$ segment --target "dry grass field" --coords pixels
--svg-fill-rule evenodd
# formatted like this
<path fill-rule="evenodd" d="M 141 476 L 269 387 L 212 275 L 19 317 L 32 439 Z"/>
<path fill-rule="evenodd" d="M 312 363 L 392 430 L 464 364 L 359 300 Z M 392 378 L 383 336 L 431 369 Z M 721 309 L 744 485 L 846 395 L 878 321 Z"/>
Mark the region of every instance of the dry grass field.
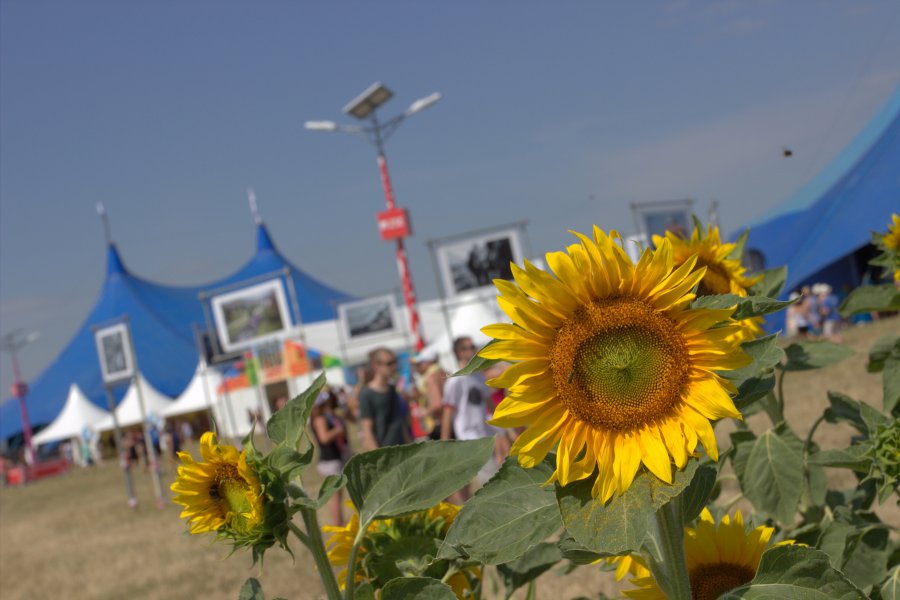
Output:
<path fill-rule="evenodd" d="M 142 506 L 134 512 L 126 508 L 122 475 L 116 465 L 109 463 L 102 467 L 86 470 L 74 469 L 68 474 L 22 487 L 0 489 L 0 598 L 6 600 L 54 597 L 104 599 L 143 598 L 153 599 L 236 598 L 240 585 L 248 576 L 259 576 L 267 597 L 281 596 L 295 600 L 318 598 L 323 594 L 310 557 L 298 544 L 295 561 L 281 551 L 268 553 L 263 571 L 252 567 L 248 553 L 239 553 L 226 560 L 227 546 L 210 543 L 210 537 L 188 536 L 174 504 L 160 510 L 154 506 L 150 478 L 138 471 L 135 478 Z M 879 336 L 900 330 L 900 320 L 894 318 L 846 332 L 845 341 L 856 350 L 856 356 L 826 370 L 790 374 L 785 383 L 788 419 L 802 438 L 826 404 L 826 390 L 840 390 L 856 398 L 881 405 L 880 375 L 867 374 L 864 367 L 868 348 Z M 595 597 L 598 591 L 614 593 L 615 587 L 609 574 L 584 566 L 562 579 L 552 571 L 540 578 L 537 597 L 558 600 L 580 596 Z M 823 425 L 816 434 L 816 441 L 825 448 L 840 446 L 849 439 L 850 429 Z M 900 513 L 893 499 L 879 510 L 882 518 L 900 528 Z M 851 485 L 853 476 L 836 470 L 831 475 L 843 486 Z M 754 416 L 749 423 L 759 431 L 769 426 L 765 416 Z M 721 446 L 727 446 L 728 424 L 720 425 Z M 165 478 L 170 482 L 174 471 L 170 465 Z M 722 498 L 726 500 L 735 492 L 725 489 Z"/>

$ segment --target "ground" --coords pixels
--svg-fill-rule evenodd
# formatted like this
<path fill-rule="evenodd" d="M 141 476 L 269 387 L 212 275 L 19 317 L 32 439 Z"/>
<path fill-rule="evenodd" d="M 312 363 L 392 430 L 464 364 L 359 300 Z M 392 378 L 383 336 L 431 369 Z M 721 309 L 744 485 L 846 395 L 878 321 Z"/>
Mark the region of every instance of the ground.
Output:
<path fill-rule="evenodd" d="M 273 551 L 266 556 L 264 568 L 252 567 L 249 555 L 243 551 L 225 560 L 227 546 L 211 543 L 211 536 L 189 536 L 178 517 L 179 509 L 172 504 L 161 510 L 154 507 L 151 482 L 146 473 L 137 472 L 136 482 L 141 505 L 135 512 L 127 509 L 121 472 L 115 464 L 108 463 L 102 467 L 84 470 L 75 468 L 70 473 L 23 487 L 0 489 L 0 589 L 4 600 L 61 596 L 73 599 L 170 598 L 236 598 L 242 581 L 251 576 L 260 578 L 267 598 L 282 597 L 299 600 L 323 597 L 311 558 L 300 546 L 295 547 L 296 561 L 283 552 Z M 827 403 L 826 392 L 831 388 L 881 407 L 881 375 L 865 373 L 867 350 L 879 336 L 900 331 L 900 320 L 893 318 L 846 332 L 845 340 L 857 353 L 840 364 L 821 371 L 790 373 L 785 382 L 787 418 L 802 438 Z M 599 590 L 612 594 L 616 588 L 609 574 L 592 567 L 583 567 L 561 578 L 553 570 L 539 579 L 537 598 L 564 600 L 581 596 L 595 598 Z M 850 429 L 831 425 L 820 427 L 814 439 L 824 448 L 840 447 L 849 440 Z M 894 497 L 877 512 L 894 527 L 900 527 L 900 513 Z M 836 469 L 830 473 L 833 483 L 843 488 L 853 484 L 853 475 Z M 764 415 L 751 417 L 750 425 L 759 432 L 769 426 Z M 718 427 L 721 448 L 727 447 L 728 423 Z M 488 582 L 488 597 L 502 597 L 498 589 Z M 726 485 L 720 500 L 727 501 L 735 494 Z M 170 482 L 174 471 L 169 464 L 165 479 Z"/>

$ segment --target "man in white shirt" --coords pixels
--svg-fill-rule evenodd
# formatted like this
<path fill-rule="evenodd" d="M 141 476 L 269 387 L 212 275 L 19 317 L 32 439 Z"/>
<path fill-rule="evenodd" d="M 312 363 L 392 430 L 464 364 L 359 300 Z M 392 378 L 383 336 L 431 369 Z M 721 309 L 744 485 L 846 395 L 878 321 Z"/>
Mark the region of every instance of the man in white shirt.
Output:
<path fill-rule="evenodd" d="M 444 386 L 443 411 L 441 426 L 441 439 L 452 439 L 452 432 L 458 440 L 470 440 L 496 436 L 500 431 L 487 423 L 490 402 L 493 389 L 486 385 L 483 372 L 449 378 Z M 453 350 L 461 369 L 476 355 L 477 349 L 471 339 L 465 336 L 454 339 Z M 478 473 L 478 481 L 483 484 L 498 471 L 498 463 L 493 456 Z M 468 488 L 462 488 L 463 497 L 468 497 Z"/>

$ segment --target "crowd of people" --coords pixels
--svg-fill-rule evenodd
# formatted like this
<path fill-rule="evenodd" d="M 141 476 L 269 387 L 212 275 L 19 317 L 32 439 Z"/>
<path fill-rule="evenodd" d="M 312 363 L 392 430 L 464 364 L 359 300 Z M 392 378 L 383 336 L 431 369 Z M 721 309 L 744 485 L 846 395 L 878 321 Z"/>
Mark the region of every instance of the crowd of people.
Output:
<path fill-rule="evenodd" d="M 363 451 L 426 440 L 451 439 L 469 440 L 493 437 L 495 449 L 493 456 L 481 469 L 472 485 L 482 485 L 497 472 L 501 463 L 508 455 L 515 432 L 499 429 L 489 424 L 495 407 L 503 399 L 503 391 L 488 387 L 486 380 L 498 375 L 503 367 L 496 366 L 483 372 L 450 378 L 440 365 L 438 352 L 428 348 L 413 357 L 414 381 L 404 386 L 399 375 L 398 356 L 390 348 L 382 347 L 370 352 L 367 365 L 359 369 L 357 384 L 350 390 L 326 388 L 315 401 L 310 420 L 313 436 L 319 451 L 318 470 L 323 477 L 340 473 L 355 446 Z M 469 336 L 463 336 L 454 340 L 452 349 L 458 366 L 462 369 L 474 356 L 478 349 Z M 328 508 L 331 522 L 336 525 L 343 524 L 342 497 L 339 492 L 330 500 Z M 470 485 L 453 495 L 449 500 L 461 503 L 472 494 Z M 348 422 L 356 422 L 357 438 L 354 445 L 348 437 Z"/>

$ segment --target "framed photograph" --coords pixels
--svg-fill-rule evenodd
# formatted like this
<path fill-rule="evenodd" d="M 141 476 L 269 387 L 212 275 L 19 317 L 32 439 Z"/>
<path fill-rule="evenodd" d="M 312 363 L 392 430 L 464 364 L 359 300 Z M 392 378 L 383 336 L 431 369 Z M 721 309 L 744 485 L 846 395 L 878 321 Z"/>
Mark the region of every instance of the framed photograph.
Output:
<path fill-rule="evenodd" d="M 362 300 L 344 303 L 338 305 L 339 318 L 346 340 L 356 340 L 370 336 L 399 333 L 396 305 L 393 295 L 389 294 Z"/>
<path fill-rule="evenodd" d="M 266 340 L 285 336 L 291 325 L 284 287 L 280 278 L 216 296 L 210 300 L 219 341 L 224 352 L 239 350 Z"/>
<path fill-rule="evenodd" d="M 444 290 L 447 297 L 454 297 L 462 293 L 492 285 L 494 279 L 512 279 L 510 262 L 521 264 L 523 257 L 519 231 L 516 227 L 462 239 L 456 239 L 446 242 L 438 242 L 435 250 Z"/>
<path fill-rule="evenodd" d="M 681 237 L 689 237 L 693 227 L 691 216 L 692 212 L 693 199 L 680 200 L 635 204 L 631 205 L 640 232 L 652 243 L 652 237 L 656 235 L 664 237 L 666 232 L 670 231 Z"/>
<path fill-rule="evenodd" d="M 123 322 L 95 331 L 95 340 L 104 383 L 109 384 L 128 379 L 135 375 L 131 351 L 130 336 L 127 324 Z"/>

